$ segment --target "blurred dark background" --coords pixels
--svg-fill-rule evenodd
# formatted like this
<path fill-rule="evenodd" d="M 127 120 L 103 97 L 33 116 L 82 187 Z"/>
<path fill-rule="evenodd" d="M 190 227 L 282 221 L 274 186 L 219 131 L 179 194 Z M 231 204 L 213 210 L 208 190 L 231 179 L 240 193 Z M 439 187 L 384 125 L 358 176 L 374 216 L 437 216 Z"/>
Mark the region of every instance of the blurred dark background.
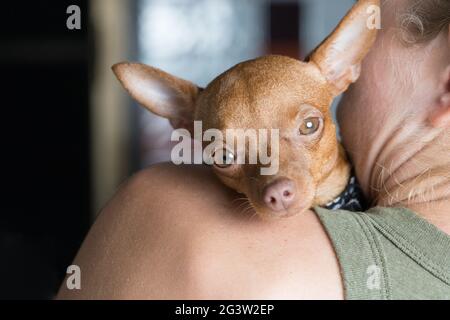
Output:
<path fill-rule="evenodd" d="M 0 299 L 52 299 L 96 215 L 124 179 L 137 170 L 153 163 L 170 159 L 170 129 L 167 122 L 144 112 L 131 102 L 112 75 L 110 65 L 123 60 L 136 60 L 156 66 L 203 85 L 228 68 L 240 61 L 271 53 L 282 54 L 297 58 L 305 56 L 336 24 L 352 3 L 352 0 L 117 0 L 42 0 L 25 2 L 3 0 L 0 12 L 0 48 L 2 136 L 2 193 L 0 204 Z M 67 9 L 71 4 L 81 7 L 81 30 L 70 30 L 66 27 Z"/>
<path fill-rule="evenodd" d="M 2 193 L 0 207 L 0 298 L 51 298 L 63 275 L 66 266 L 73 257 L 89 226 L 90 186 L 89 149 L 89 39 L 87 28 L 71 33 L 66 27 L 66 8 L 71 4 L 79 4 L 83 15 L 87 15 L 87 1 L 13 1 L 3 2 L 0 11 L 0 67 L 2 78 L 1 92 L 2 102 Z"/>

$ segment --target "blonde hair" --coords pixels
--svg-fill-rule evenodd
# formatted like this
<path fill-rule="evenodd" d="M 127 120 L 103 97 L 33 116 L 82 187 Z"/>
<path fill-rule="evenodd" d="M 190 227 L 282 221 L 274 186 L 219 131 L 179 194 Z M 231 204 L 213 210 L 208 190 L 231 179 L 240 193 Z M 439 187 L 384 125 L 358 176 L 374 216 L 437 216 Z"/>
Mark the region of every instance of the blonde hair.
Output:
<path fill-rule="evenodd" d="M 424 43 L 433 39 L 439 35 L 443 31 L 448 31 L 448 27 L 450 23 L 450 0 L 408 0 L 407 10 L 405 14 L 400 15 L 400 24 L 402 32 L 402 40 L 408 44 L 417 44 Z"/>

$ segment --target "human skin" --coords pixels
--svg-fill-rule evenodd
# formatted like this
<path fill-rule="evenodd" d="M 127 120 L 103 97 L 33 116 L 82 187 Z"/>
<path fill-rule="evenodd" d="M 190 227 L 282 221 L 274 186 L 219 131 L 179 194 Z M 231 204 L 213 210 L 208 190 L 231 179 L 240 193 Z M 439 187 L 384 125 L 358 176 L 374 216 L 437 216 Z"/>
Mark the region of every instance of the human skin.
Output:
<path fill-rule="evenodd" d="M 338 117 L 344 146 L 351 156 L 359 179 L 365 191 L 377 206 L 401 206 L 409 208 L 427 219 L 446 233 L 450 233 L 450 122 L 450 32 L 448 27 L 436 38 L 429 42 L 414 46 L 406 46 L 399 41 L 399 31 L 395 28 L 385 26 L 396 26 L 395 17 L 406 1 L 386 1 L 383 8 L 383 29 L 374 48 L 363 62 L 361 78 L 346 93 L 338 110 Z"/>
<path fill-rule="evenodd" d="M 330 241 L 317 217 L 312 211 L 286 219 L 263 221 L 239 206 L 239 195 L 224 187 L 207 167 L 164 164 L 152 167 L 137 174 L 124 184 L 102 212 L 92 228 L 74 262 L 82 271 L 81 290 L 68 291 L 63 283 L 57 298 L 66 299 L 280 299 L 343 299 L 344 295 L 338 262 Z M 373 49 L 364 62 L 360 80 L 347 92 L 339 108 L 338 116 L 344 145 L 350 153 L 363 188 L 377 205 L 397 205 L 410 208 L 450 235 L 450 181 L 449 125 L 450 103 L 450 40 L 448 30 L 430 42 L 413 48 L 404 46 L 397 40 L 393 14 L 402 4 L 402 0 L 387 2 L 392 8 L 383 8 L 383 28 Z"/>

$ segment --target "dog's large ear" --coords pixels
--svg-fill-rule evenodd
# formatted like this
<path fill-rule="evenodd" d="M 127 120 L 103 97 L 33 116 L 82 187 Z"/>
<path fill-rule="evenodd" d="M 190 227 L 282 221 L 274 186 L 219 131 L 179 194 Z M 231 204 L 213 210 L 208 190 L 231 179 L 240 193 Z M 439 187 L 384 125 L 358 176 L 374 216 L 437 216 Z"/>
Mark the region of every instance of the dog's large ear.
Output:
<path fill-rule="evenodd" d="M 377 29 L 377 19 L 379 19 L 380 7 L 380 0 L 359 0 L 341 22 L 334 31 L 309 57 L 309 62 L 317 65 L 322 73 L 335 90 L 335 96 L 345 91 L 351 83 L 355 82 L 359 77 L 361 69 L 361 63 L 376 39 Z"/>
<path fill-rule="evenodd" d="M 191 129 L 194 115 L 195 102 L 201 89 L 192 83 L 188 81 L 178 78 L 163 71 L 143 64 L 135 63 L 118 63 L 112 67 L 114 73 L 124 87 L 137 102 L 152 112 L 169 120 L 174 128 L 182 128 Z"/>

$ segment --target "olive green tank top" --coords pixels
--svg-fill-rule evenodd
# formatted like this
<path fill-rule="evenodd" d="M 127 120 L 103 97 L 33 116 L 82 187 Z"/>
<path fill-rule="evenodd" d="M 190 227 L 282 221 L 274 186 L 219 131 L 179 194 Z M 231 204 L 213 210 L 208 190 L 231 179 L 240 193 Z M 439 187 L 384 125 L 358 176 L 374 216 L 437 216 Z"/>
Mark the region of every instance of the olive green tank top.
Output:
<path fill-rule="evenodd" d="M 343 280 L 346 299 L 450 299 L 450 237 L 411 211 L 401 208 L 374 208 L 364 213 L 341 211 L 331 211 L 320 208 L 315 209 L 332 242 L 339 261 Z"/>

